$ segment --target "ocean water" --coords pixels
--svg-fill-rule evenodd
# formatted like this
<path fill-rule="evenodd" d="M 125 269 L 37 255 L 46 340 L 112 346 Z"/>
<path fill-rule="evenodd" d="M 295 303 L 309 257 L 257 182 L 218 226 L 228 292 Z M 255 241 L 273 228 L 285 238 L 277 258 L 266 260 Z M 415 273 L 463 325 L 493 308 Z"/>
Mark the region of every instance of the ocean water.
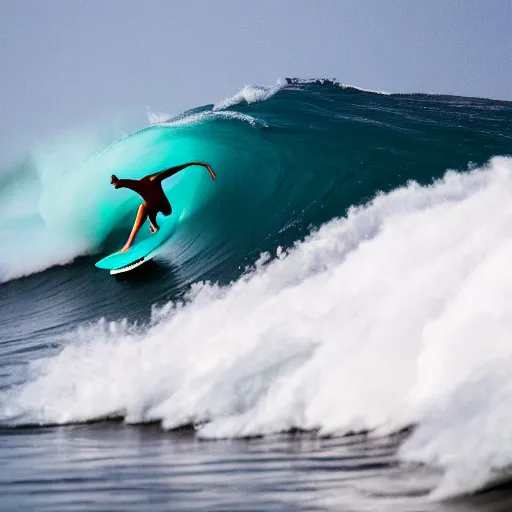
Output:
<path fill-rule="evenodd" d="M 22 162 L 0 170 L 0 394 L 1 510 L 509 510 L 512 457 L 512 293 L 512 103 L 486 99 L 370 92 L 331 81 L 293 79 L 270 88 L 247 86 L 231 97 L 152 124 L 120 139 L 92 134 L 65 138 L 33 149 Z M 202 167 L 190 167 L 164 183 L 173 208 L 175 232 L 159 258 L 117 279 L 94 267 L 95 261 L 124 244 L 140 200 L 130 191 L 111 188 L 109 175 L 135 178 L 194 159 L 209 162 L 219 176 L 213 182 Z"/>

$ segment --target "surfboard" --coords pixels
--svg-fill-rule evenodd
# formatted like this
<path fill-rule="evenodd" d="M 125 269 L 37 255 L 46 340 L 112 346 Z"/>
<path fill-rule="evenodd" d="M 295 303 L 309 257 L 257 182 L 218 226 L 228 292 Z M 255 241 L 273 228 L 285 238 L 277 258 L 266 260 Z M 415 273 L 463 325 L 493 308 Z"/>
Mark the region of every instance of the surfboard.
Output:
<path fill-rule="evenodd" d="M 144 239 L 134 243 L 129 250 L 123 253 L 115 252 L 96 262 L 95 266 L 101 269 L 109 270 L 112 275 L 132 270 L 152 259 L 160 253 L 163 247 L 170 237 L 173 231 L 173 222 L 163 221 L 158 232 Z"/>

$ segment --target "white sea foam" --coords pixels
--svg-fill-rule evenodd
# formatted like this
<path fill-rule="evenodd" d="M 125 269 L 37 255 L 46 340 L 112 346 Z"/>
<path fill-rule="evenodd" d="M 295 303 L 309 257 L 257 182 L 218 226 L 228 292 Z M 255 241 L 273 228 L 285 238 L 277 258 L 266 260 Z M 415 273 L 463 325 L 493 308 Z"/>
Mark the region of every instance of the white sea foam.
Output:
<path fill-rule="evenodd" d="M 172 116 L 166 113 L 158 112 L 156 112 L 148 106 L 146 106 L 146 113 L 148 120 L 151 125 L 154 124 L 160 124 L 165 122 L 169 120 Z"/>
<path fill-rule="evenodd" d="M 31 163 L 6 177 L 2 185 L 0 207 L 0 237 L 8 250 L 0 251 L 0 282 L 36 272 L 52 266 L 67 263 L 79 255 L 93 250 L 104 234 L 97 205 L 99 198 L 109 186 L 99 167 L 86 167 L 87 158 L 117 137 L 118 129 L 109 137 L 93 130 L 84 130 L 62 134 L 52 141 L 34 148 L 31 154 Z"/>
<path fill-rule="evenodd" d="M 512 461 L 509 427 L 512 412 L 512 274 L 509 270 L 512 257 L 512 159 L 494 158 L 487 168 L 464 173 L 448 172 L 442 180 L 426 188 L 413 183 L 377 197 L 368 205 L 352 209 L 346 218 L 333 220 L 288 251 L 279 250 L 272 262 L 264 254 L 253 270 L 226 288 L 206 283 L 194 285 L 185 302 L 154 310 L 152 324 L 145 329 L 131 329 L 125 323 L 100 323 L 71 333 L 71 340 L 59 354 L 32 366 L 32 380 L 4 398 L 0 411 L 2 421 L 61 423 L 83 421 L 118 413 L 130 422 L 161 420 L 165 429 L 192 422 L 198 424 L 198 436 L 212 438 L 266 434 L 295 427 L 319 430 L 323 435 L 357 429 L 373 429 L 382 434 L 416 422 L 420 426 L 401 450 L 404 460 L 423 461 L 441 466 L 447 474 L 438 494 L 468 491 L 481 486 Z"/>
<path fill-rule="evenodd" d="M 170 126 L 178 126 L 191 125 L 211 121 L 217 119 L 228 119 L 242 121 L 254 126 L 268 126 L 265 122 L 246 114 L 237 112 L 228 111 L 224 111 L 208 111 L 192 114 L 185 114 L 161 124 L 164 124 Z"/>
<path fill-rule="evenodd" d="M 384 95 L 389 95 L 392 93 L 382 90 L 370 89 L 359 87 L 354 85 L 346 84 L 339 83 L 338 85 L 339 85 L 343 88 L 347 88 L 356 89 L 361 91 Z"/>
<path fill-rule="evenodd" d="M 245 103 L 250 104 L 266 100 L 272 96 L 286 85 L 283 81 L 278 80 L 274 86 L 268 87 L 251 85 L 247 85 L 234 95 L 223 100 L 215 104 L 213 108 L 213 111 L 222 110 L 241 103 Z"/>

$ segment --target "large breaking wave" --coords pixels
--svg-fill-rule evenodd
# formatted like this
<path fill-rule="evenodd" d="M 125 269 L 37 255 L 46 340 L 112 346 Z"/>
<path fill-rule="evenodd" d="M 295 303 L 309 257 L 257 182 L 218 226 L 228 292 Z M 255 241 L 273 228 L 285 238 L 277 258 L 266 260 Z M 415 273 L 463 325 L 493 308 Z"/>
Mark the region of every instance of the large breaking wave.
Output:
<path fill-rule="evenodd" d="M 218 182 L 211 182 L 200 168 L 169 182 L 168 192 L 181 225 L 168 249 L 189 278 L 186 296 L 154 308 L 150 325 L 142 326 L 102 320 L 71 330 L 58 353 L 30 364 L 29 379 L 0 396 L 0 421 L 5 425 L 72 423 L 119 416 L 129 422 L 160 421 L 165 429 L 194 424 L 200 437 L 211 438 L 262 435 L 299 428 L 330 435 L 365 430 L 384 435 L 414 424 L 418 426 L 401 450 L 403 460 L 429 463 L 447 469 L 437 495 L 467 492 L 507 477 L 512 455 L 508 441 L 512 393 L 511 295 L 512 283 L 512 159 L 502 155 L 511 153 L 511 104 L 472 99 L 410 95 L 382 95 L 326 83 L 289 82 L 272 89 L 248 88 L 215 106 L 202 107 L 170 121 L 143 130 L 108 147 L 65 176 L 52 171 L 34 187 L 33 216 L 41 219 L 39 235 L 55 244 L 23 260 L 23 245 L 31 239 L 31 219 L 11 236 L 8 254 L 1 261 L 4 278 L 36 271 L 88 251 L 108 249 L 113 242 L 113 226 L 128 228 L 137 199 L 109 189 L 109 173 L 137 176 L 186 160 L 208 160 L 218 173 Z M 228 260 L 240 269 L 224 285 L 195 279 Z M 55 207 L 51 199 L 65 179 L 70 195 Z M 94 182 L 90 194 L 82 192 Z M 37 165 L 37 176 L 46 176 Z"/>

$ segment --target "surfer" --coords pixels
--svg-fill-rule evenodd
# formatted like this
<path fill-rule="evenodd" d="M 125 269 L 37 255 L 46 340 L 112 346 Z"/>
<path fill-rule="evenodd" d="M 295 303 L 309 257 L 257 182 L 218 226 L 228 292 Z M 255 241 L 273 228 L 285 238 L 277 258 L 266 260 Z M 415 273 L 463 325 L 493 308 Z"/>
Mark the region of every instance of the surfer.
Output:
<path fill-rule="evenodd" d="M 162 181 L 174 175 L 187 167 L 196 165 L 205 167 L 208 171 L 212 179 L 216 179 L 216 175 L 212 169 L 207 163 L 201 162 L 191 162 L 182 165 L 173 167 L 144 177 L 138 180 L 128 179 L 119 179 L 114 175 L 111 176 L 110 182 L 116 189 L 121 188 L 127 188 L 136 192 L 143 198 L 144 202 L 139 207 L 136 219 L 128 240 L 120 252 L 125 252 L 130 248 L 134 241 L 137 234 L 148 217 L 149 219 L 151 233 L 156 233 L 159 228 L 156 218 L 159 211 L 165 216 L 169 216 L 172 212 L 172 207 L 162 188 Z"/>

